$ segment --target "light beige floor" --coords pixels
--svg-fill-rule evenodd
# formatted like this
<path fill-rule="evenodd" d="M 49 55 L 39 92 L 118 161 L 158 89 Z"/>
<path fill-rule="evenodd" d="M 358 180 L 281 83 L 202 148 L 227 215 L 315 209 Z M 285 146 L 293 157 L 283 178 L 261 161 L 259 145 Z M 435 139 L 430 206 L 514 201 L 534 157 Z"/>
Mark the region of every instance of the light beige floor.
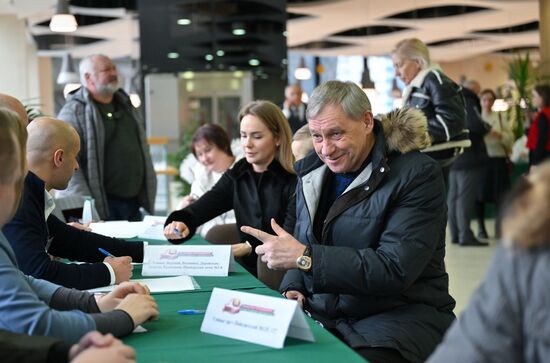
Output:
<path fill-rule="evenodd" d="M 490 247 L 462 247 L 450 243 L 449 234 L 447 230 L 447 241 L 445 262 L 450 281 L 450 292 L 456 301 L 455 314 L 458 316 L 462 310 L 466 307 L 471 295 L 475 290 L 484 277 L 487 268 L 495 249 L 497 243 L 495 239 L 489 239 Z M 494 221 L 489 219 L 486 223 L 487 230 L 491 236 L 494 230 Z M 475 235 L 477 232 L 477 226 L 472 226 Z"/>

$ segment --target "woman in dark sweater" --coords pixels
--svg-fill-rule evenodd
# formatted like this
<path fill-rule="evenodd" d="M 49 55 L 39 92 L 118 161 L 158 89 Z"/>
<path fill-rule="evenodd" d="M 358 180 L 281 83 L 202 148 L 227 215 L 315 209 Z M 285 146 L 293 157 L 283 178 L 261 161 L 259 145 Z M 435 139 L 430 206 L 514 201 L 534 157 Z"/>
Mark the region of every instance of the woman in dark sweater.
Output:
<path fill-rule="evenodd" d="M 193 236 L 198 226 L 211 219 L 232 209 L 235 211 L 237 227 L 247 225 L 272 233 L 270 219 L 275 218 L 289 233 L 293 232 L 296 216 L 294 194 L 296 183 L 296 177 L 293 167 L 293 158 L 291 150 L 291 133 L 287 120 L 276 105 L 268 101 L 253 101 L 242 108 L 239 114 L 240 128 L 240 135 L 245 157 L 236 163 L 233 168 L 224 173 L 216 185 L 192 204 L 185 208 L 171 213 L 167 219 L 164 234 L 173 243 L 180 244 Z M 261 243 L 251 236 L 241 233 L 241 242 L 248 240 L 252 246 L 250 254 L 241 258 L 242 265 L 254 275 L 258 275 L 257 257 L 254 248 Z M 269 278 L 271 287 L 277 287 L 283 273 L 269 270 L 271 274 L 278 274 L 274 279 Z"/>

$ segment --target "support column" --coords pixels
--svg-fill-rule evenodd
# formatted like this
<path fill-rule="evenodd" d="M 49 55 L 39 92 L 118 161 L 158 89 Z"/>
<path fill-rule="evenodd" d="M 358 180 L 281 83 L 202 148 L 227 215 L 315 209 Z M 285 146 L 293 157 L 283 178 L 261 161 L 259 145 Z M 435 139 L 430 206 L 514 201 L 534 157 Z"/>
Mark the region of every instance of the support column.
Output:
<path fill-rule="evenodd" d="M 546 77 L 550 77 L 550 0 L 539 0 L 539 15 L 540 53 L 539 77 L 545 76 Z M 545 79 L 546 82 L 550 81 L 550 79 Z"/>
<path fill-rule="evenodd" d="M 36 55 L 36 47 L 29 39 L 24 19 L 19 19 L 14 15 L 0 15 L 0 70 L 0 92 L 6 93 L 23 101 L 32 100 L 31 103 L 40 103 L 40 89 L 38 75 L 38 59 Z"/>

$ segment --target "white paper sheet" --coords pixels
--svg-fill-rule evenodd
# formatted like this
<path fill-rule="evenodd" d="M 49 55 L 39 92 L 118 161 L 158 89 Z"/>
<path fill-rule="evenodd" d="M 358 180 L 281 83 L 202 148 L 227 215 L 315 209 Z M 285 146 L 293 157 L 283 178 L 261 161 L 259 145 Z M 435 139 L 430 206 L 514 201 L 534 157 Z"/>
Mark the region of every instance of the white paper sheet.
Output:
<path fill-rule="evenodd" d="M 195 290 L 192 278 L 189 276 L 177 276 L 175 277 L 156 278 L 150 279 L 141 279 L 129 280 L 132 282 L 136 282 L 147 285 L 151 293 L 174 292 Z M 115 286 L 106 286 L 88 290 L 89 292 L 94 293 L 109 292 L 113 290 Z"/>
<path fill-rule="evenodd" d="M 136 237 L 146 239 L 163 240 L 167 240 L 164 235 L 163 231 L 165 222 L 167 217 L 163 216 L 145 216 L 143 222 L 146 228 Z"/>
<path fill-rule="evenodd" d="M 136 237 L 146 230 L 147 226 L 144 222 L 113 221 L 106 221 L 108 222 L 91 223 L 90 226 L 92 232 L 111 237 L 120 238 L 131 238 Z"/>

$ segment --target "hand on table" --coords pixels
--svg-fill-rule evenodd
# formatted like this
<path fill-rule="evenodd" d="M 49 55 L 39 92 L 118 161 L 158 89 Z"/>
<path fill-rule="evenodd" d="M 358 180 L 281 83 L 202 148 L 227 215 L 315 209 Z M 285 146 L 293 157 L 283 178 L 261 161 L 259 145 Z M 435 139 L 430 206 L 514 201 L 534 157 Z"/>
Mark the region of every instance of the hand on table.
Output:
<path fill-rule="evenodd" d="M 128 295 L 117 305 L 115 309 L 125 311 L 132 319 L 134 323 L 134 328 L 145 322 L 158 319 L 159 313 L 157 304 L 155 300 L 151 295 L 132 293 Z"/>
<path fill-rule="evenodd" d="M 167 239 L 175 240 L 176 239 L 180 239 L 184 238 L 188 236 L 190 232 L 188 228 L 185 223 L 177 221 L 173 221 L 164 228 L 164 234 Z"/>
<path fill-rule="evenodd" d="M 298 241 L 275 222 L 272 217 L 271 222 L 272 229 L 276 234 L 276 236 L 248 226 L 242 226 L 241 231 L 255 237 L 264 243 L 256 247 L 255 251 L 267 265 L 271 269 L 275 269 L 286 270 L 296 268 L 296 260 L 305 252 L 305 246 Z"/>
<path fill-rule="evenodd" d="M 97 362 L 108 363 L 118 363 L 135 362 L 135 358 L 136 358 L 134 349 L 124 344 L 119 340 L 115 338 L 110 334 L 104 335 L 96 331 L 87 334 L 81 339 L 79 343 L 72 346 L 69 352 L 69 360 L 74 363 L 93 363 Z"/>
<path fill-rule="evenodd" d="M 77 222 L 69 222 L 68 225 L 78 229 L 90 232 L 93 230 L 90 227 L 90 222 L 89 222 L 85 224 L 81 224 Z"/>
<path fill-rule="evenodd" d="M 283 295 L 288 299 L 292 300 L 296 300 L 299 304 L 302 309 L 304 308 L 305 297 L 301 292 L 294 290 L 288 290 L 290 291 L 286 291 Z"/>
<path fill-rule="evenodd" d="M 111 311 L 117 307 L 126 297 L 131 294 L 150 295 L 149 288 L 145 285 L 140 284 L 136 282 L 123 282 L 115 287 L 111 292 L 103 296 L 96 302 L 101 312 L 106 312 Z"/>

